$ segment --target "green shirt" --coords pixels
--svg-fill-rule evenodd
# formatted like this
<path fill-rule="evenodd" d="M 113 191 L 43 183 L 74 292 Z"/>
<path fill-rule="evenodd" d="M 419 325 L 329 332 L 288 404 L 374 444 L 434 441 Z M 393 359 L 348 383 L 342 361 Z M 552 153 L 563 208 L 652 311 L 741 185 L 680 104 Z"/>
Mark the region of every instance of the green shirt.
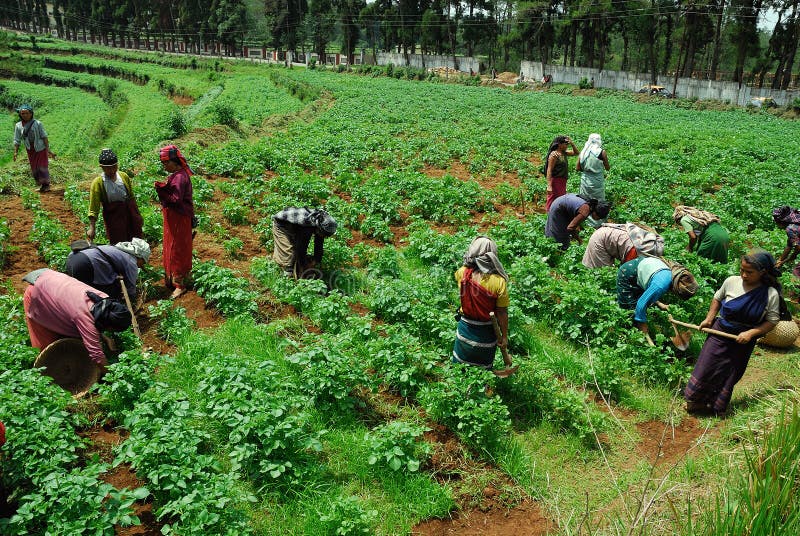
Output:
<path fill-rule="evenodd" d="M 93 180 L 90 189 L 90 193 L 88 217 L 97 219 L 101 204 L 107 202 L 106 194 L 103 182 L 103 175 L 101 174 Z M 133 198 L 133 190 L 131 181 L 126 173 L 119 171 L 119 175 L 128 192 L 129 199 Z"/>

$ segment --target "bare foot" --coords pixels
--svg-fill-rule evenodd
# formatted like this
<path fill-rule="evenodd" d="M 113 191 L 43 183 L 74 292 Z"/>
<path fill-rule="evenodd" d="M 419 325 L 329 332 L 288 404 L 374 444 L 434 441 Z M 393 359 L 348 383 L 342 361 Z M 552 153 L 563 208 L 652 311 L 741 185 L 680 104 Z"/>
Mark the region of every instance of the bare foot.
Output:
<path fill-rule="evenodd" d="M 185 293 L 186 289 L 177 286 L 170 296 L 170 299 L 175 299 L 179 297 Z"/>

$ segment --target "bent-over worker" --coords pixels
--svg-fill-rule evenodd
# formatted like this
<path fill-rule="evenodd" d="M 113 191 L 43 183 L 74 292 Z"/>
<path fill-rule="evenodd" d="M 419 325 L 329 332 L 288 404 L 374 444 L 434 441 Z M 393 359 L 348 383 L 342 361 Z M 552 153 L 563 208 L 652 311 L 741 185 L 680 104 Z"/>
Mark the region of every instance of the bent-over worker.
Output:
<path fill-rule="evenodd" d="M 73 250 L 67 258 L 66 265 L 66 274 L 90 286 L 107 294 L 113 299 L 122 301 L 124 298 L 117 275 L 122 275 L 129 298 L 133 301 L 137 293 L 136 284 L 138 277 L 138 269 L 148 262 L 150 255 L 150 249 L 147 242 L 138 238 L 134 238 L 129 242 L 119 242 L 114 245 L 102 245 L 93 247 L 84 241 L 75 241 L 71 246 Z"/>
<path fill-rule="evenodd" d="M 684 229 L 690 239 L 686 250 L 692 252 L 697 245 L 697 255 L 725 265 L 728 261 L 729 233 L 720 223 L 720 218 L 713 213 L 688 206 L 679 205 L 674 208 L 673 220 Z"/>
<path fill-rule="evenodd" d="M 788 206 L 782 206 L 773 210 L 773 219 L 777 226 L 785 230 L 787 237 L 787 242 L 785 247 L 776 264 L 776 268 L 781 268 L 784 264 L 793 262 L 797 257 L 800 252 L 800 210 L 792 208 Z M 792 274 L 796 277 L 800 278 L 800 262 L 793 269 Z"/>
<path fill-rule="evenodd" d="M 617 224 L 605 223 L 592 233 L 581 263 L 588 268 L 596 268 L 613 265 L 615 259 L 623 263 L 634 259 L 638 256 L 663 256 L 663 239 L 654 231 L 645 229 L 635 224 L 629 222 L 624 224 Z"/>
<path fill-rule="evenodd" d="M 454 274 L 459 287 L 460 305 L 456 335 L 453 351 L 453 362 L 472 365 L 491 370 L 497 346 L 506 347 L 508 338 L 508 308 L 509 304 L 508 277 L 497 256 L 497 247 L 494 241 L 484 236 L 479 236 L 474 239 L 463 259 L 463 265 Z M 502 333 L 502 339 L 498 341 L 489 312 L 494 312 Z"/>
<path fill-rule="evenodd" d="M 322 260 L 324 239 L 333 235 L 337 228 L 337 222 L 329 213 L 322 209 L 311 210 L 304 207 L 289 207 L 272 216 L 273 224 L 273 238 L 274 242 L 273 259 L 284 271 L 288 275 L 295 277 L 301 277 L 304 272 L 320 264 Z M 313 257 L 309 260 L 308 253 L 308 246 L 313 235 L 314 239 L 314 250 Z"/>
<path fill-rule="evenodd" d="M 621 265 L 617 275 L 617 301 L 622 308 L 635 310 L 634 319 L 634 325 L 641 331 L 647 335 L 649 331 L 647 323 L 647 308 L 655 303 L 669 290 L 683 300 L 691 298 L 697 291 L 698 285 L 693 275 L 686 269 L 682 267 L 672 270 L 664 261 L 657 257 L 638 257 Z"/>
<path fill-rule="evenodd" d="M 545 230 L 545 236 L 552 238 L 561 245 L 562 250 L 568 249 L 570 242 L 570 238 L 574 238 L 580 245 L 581 242 L 579 231 L 583 222 L 590 216 L 596 219 L 605 219 L 610 211 L 610 204 L 593 199 L 585 199 L 575 194 L 565 194 L 554 201 L 547 215 Z"/>
<path fill-rule="evenodd" d="M 92 361 L 103 367 L 108 363 L 103 351 L 101 337 L 101 331 L 123 331 L 131 325 L 131 314 L 124 304 L 111 299 L 105 294 L 65 274 L 44 268 L 30 273 L 23 278 L 31 284 L 25 291 L 23 298 L 24 311 L 32 347 L 43 349 L 56 340 L 67 337 L 73 337 L 81 339 Z"/>

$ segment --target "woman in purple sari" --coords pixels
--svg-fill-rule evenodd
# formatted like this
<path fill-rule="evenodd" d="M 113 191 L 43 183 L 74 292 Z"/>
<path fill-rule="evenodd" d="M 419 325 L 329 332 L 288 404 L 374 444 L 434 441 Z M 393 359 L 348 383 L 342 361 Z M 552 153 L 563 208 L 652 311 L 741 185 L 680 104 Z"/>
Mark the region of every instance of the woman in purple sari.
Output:
<path fill-rule="evenodd" d="M 781 274 L 775 267 L 775 258 L 765 250 L 753 250 L 741 259 L 740 275 L 728 277 L 715 294 L 706 317 L 700 324 L 701 328 L 711 328 L 737 335 L 735 340 L 709 334 L 704 344 L 684 393 L 689 413 L 724 415 L 731 399 L 733 388 L 744 374 L 757 339 L 771 330 L 779 321 L 782 301 L 780 285 L 776 278 Z"/>

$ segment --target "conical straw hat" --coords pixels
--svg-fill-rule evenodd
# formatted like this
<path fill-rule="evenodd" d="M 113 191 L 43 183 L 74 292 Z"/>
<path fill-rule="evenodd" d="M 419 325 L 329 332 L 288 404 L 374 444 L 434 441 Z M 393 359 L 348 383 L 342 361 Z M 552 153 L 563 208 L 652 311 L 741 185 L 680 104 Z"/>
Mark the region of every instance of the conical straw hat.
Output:
<path fill-rule="evenodd" d="M 34 368 L 45 367 L 43 374 L 52 377 L 55 383 L 69 392 L 76 398 L 84 396 L 100 377 L 100 367 L 90 359 L 87 351 L 80 339 L 72 338 L 58 339 L 46 347 L 39 355 L 34 363 Z"/>

